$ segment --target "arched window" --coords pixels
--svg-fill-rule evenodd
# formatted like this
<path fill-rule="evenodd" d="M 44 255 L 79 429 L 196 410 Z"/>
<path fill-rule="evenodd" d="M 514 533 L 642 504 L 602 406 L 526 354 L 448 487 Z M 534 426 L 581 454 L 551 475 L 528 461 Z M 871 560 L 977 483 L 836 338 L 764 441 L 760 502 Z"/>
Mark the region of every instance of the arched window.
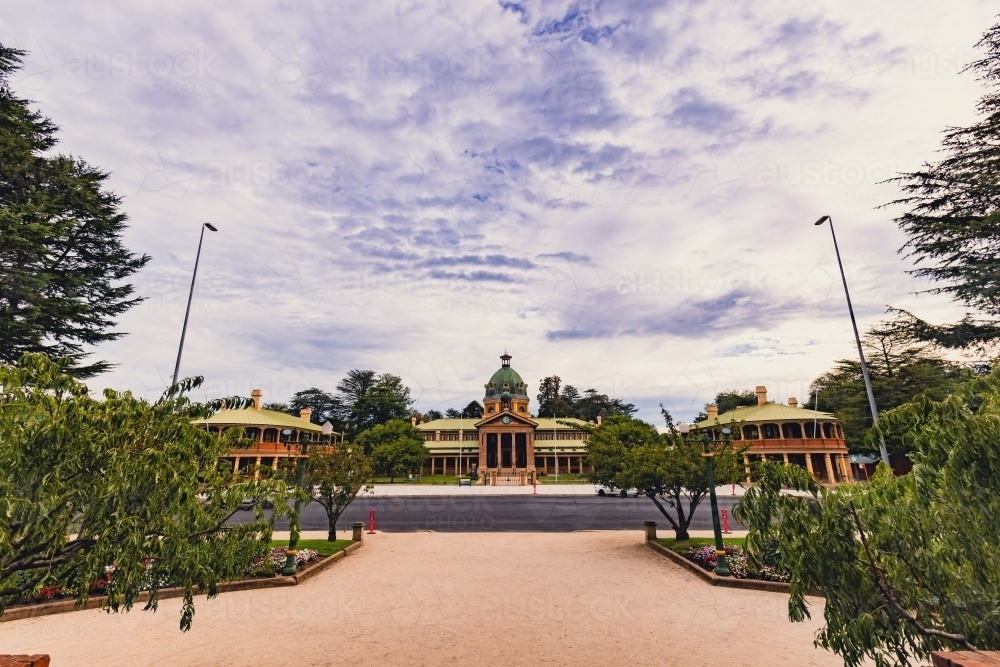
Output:
<path fill-rule="evenodd" d="M 245 437 L 249 439 L 254 441 L 258 441 L 260 434 L 260 429 L 254 427 L 250 427 L 245 429 Z"/>
<path fill-rule="evenodd" d="M 844 437 L 842 426 L 843 425 L 837 424 L 836 427 L 836 431 L 839 438 L 843 439 Z"/>
<path fill-rule="evenodd" d="M 823 437 L 828 439 L 833 438 L 833 424 L 826 422 L 822 424 Z"/>
<path fill-rule="evenodd" d="M 525 413 L 525 408 L 523 405 L 519 405 L 518 407 L 518 411 L 523 413 L 524 411 Z"/>
<path fill-rule="evenodd" d="M 266 428 L 263 433 L 263 442 L 270 443 L 277 442 L 277 436 L 278 432 L 277 429 L 271 428 Z"/>
<path fill-rule="evenodd" d="M 758 428 L 755 424 L 744 425 L 743 430 L 744 439 L 750 440 L 754 440 L 759 438 L 759 433 Z"/>
<path fill-rule="evenodd" d="M 785 438 L 791 438 L 799 439 L 803 438 L 801 425 L 797 423 L 783 423 L 782 428 L 783 434 Z"/>
<path fill-rule="evenodd" d="M 805 424 L 805 434 L 807 438 L 814 438 L 819 437 L 818 434 L 819 430 L 818 425 L 811 421 Z"/>
<path fill-rule="evenodd" d="M 219 427 L 211 426 L 213 427 L 209 427 L 208 431 L 213 434 L 217 435 L 221 432 L 220 431 Z"/>
<path fill-rule="evenodd" d="M 494 411 L 494 407 L 492 406 L 490 406 L 487 411 L 489 413 L 493 413 Z"/>
<path fill-rule="evenodd" d="M 761 429 L 762 435 L 764 439 L 776 439 L 780 438 L 780 434 L 778 426 L 779 425 L 771 423 L 773 424 L 762 424 Z"/>

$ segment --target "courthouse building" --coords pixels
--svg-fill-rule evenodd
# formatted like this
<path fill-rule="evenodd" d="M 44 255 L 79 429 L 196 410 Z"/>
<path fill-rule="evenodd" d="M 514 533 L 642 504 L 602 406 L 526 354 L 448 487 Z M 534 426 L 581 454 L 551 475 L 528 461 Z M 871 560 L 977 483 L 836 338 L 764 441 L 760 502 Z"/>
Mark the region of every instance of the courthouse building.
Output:
<path fill-rule="evenodd" d="M 819 481 L 829 485 L 852 480 L 853 474 L 843 430 L 843 422 L 830 413 L 799 408 L 795 398 L 788 398 L 788 405 L 768 402 L 766 386 L 756 386 L 758 406 L 743 406 L 719 415 L 717 406 L 709 405 L 706 410 L 708 418 L 692 426 L 692 432 L 698 433 L 708 431 L 713 439 L 723 439 L 722 428 L 729 427 L 734 446 L 749 445 L 746 455 L 747 463 L 766 459 L 800 466 L 806 469 Z"/>
<path fill-rule="evenodd" d="M 425 474 L 448 474 L 465 475 L 476 469 L 481 483 L 488 485 L 524 485 L 533 483 L 538 475 L 579 474 L 589 470 L 585 464 L 587 433 L 581 428 L 586 422 L 573 418 L 539 418 L 531 416 L 526 385 L 518 373 L 510 366 L 511 356 L 505 353 L 501 358 L 501 366 L 485 385 L 484 412 L 482 419 L 440 419 L 414 424 L 422 433 L 432 456 L 421 472 Z"/>

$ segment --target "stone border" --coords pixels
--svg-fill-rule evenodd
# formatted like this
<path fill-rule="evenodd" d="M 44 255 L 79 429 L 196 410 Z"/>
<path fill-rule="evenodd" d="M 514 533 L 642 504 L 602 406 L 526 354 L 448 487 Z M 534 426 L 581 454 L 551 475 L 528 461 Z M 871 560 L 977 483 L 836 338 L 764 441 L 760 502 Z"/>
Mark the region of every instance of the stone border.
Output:
<path fill-rule="evenodd" d="M 252 579 L 219 583 L 218 593 L 262 589 L 266 588 L 294 586 L 302 583 L 316 576 L 336 562 L 363 546 L 363 541 L 357 541 L 336 553 L 308 566 L 294 576 L 288 577 L 280 575 L 268 578 Z M 77 606 L 73 599 L 9 608 L 0 617 L 0 622 L 13 621 L 81 610 L 100 608 L 107 600 L 106 596 L 90 597 L 82 606 Z M 159 590 L 159 600 L 183 597 L 183 588 L 168 588 Z M 135 601 L 139 603 L 149 600 L 149 592 L 140 592 Z"/>
<path fill-rule="evenodd" d="M 664 556 L 693 573 L 711 585 L 730 588 L 737 588 L 790 594 L 791 588 L 790 584 L 785 582 L 777 582 L 747 579 L 738 579 L 734 577 L 722 577 L 713 572 L 707 571 L 688 559 L 655 541 L 647 540 L 645 543 L 648 548 Z"/>

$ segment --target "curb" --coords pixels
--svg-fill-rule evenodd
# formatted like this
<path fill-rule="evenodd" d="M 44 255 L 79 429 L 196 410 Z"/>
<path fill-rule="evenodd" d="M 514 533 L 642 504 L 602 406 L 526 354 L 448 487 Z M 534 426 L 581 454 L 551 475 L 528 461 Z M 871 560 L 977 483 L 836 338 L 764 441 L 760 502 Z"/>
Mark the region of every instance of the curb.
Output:
<path fill-rule="evenodd" d="M 709 584 L 715 586 L 730 588 L 736 588 L 790 594 L 791 588 L 790 583 L 765 581 L 746 579 L 738 579 L 734 577 L 721 577 L 714 573 L 704 569 L 680 555 L 652 540 L 648 540 L 644 543 L 651 550 L 665 557 L 696 575 Z"/>
<path fill-rule="evenodd" d="M 293 586 L 300 584 L 316 576 L 336 562 L 362 547 L 363 542 L 359 541 L 305 568 L 294 576 L 288 577 L 280 575 L 274 577 L 221 583 L 216 587 L 219 593 Z M 73 599 L 9 608 L 0 616 L 0 623 L 69 612 L 100 608 L 107 600 L 106 596 L 89 597 L 83 605 L 77 606 Z M 183 597 L 183 588 L 167 588 L 159 591 L 158 600 Z M 149 600 L 149 592 L 140 592 L 134 601 L 138 604 Z"/>

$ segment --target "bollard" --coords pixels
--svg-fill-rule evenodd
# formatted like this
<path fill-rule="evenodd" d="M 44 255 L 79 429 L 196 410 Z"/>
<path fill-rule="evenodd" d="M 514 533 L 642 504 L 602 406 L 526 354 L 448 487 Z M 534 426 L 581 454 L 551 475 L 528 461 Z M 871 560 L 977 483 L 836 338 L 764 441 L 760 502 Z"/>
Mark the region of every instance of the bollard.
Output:
<path fill-rule="evenodd" d="M 375 508 L 371 508 L 369 515 L 369 527 L 368 534 L 375 534 Z"/>
<path fill-rule="evenodd" d="M 733 483 L 732 486 L 731 495 L 734 496 L 736 495 L 735 488 L 735 483 Z"/>
<path fill-rule="evenodd" d="M 353 533 L 352 536 L 352 541 L 358 542 L 362 541 L 363 537 L 364 522 L 359 521 L 352 524 Z"/>
<path fill-rule="evenodd" d="M 721 511 L 722 525 L 722 533 L 726 533 L 726 534 L 730 533 L 729 525 L 728 520 L 728 512 L 724 507 Z"/>
<path fill-rule="evenodd" d="M 533 494 L 537 494 L 537 479 L 536 479 L 534 480 L 533 481 Z"/>
<path fill-rule="evenodd" d="M 645 533 L 645 537 L 646 541 L 654 541 L 657 539 L 656 528 L 656 522 L 652 521 L 644 521 Z"/>

